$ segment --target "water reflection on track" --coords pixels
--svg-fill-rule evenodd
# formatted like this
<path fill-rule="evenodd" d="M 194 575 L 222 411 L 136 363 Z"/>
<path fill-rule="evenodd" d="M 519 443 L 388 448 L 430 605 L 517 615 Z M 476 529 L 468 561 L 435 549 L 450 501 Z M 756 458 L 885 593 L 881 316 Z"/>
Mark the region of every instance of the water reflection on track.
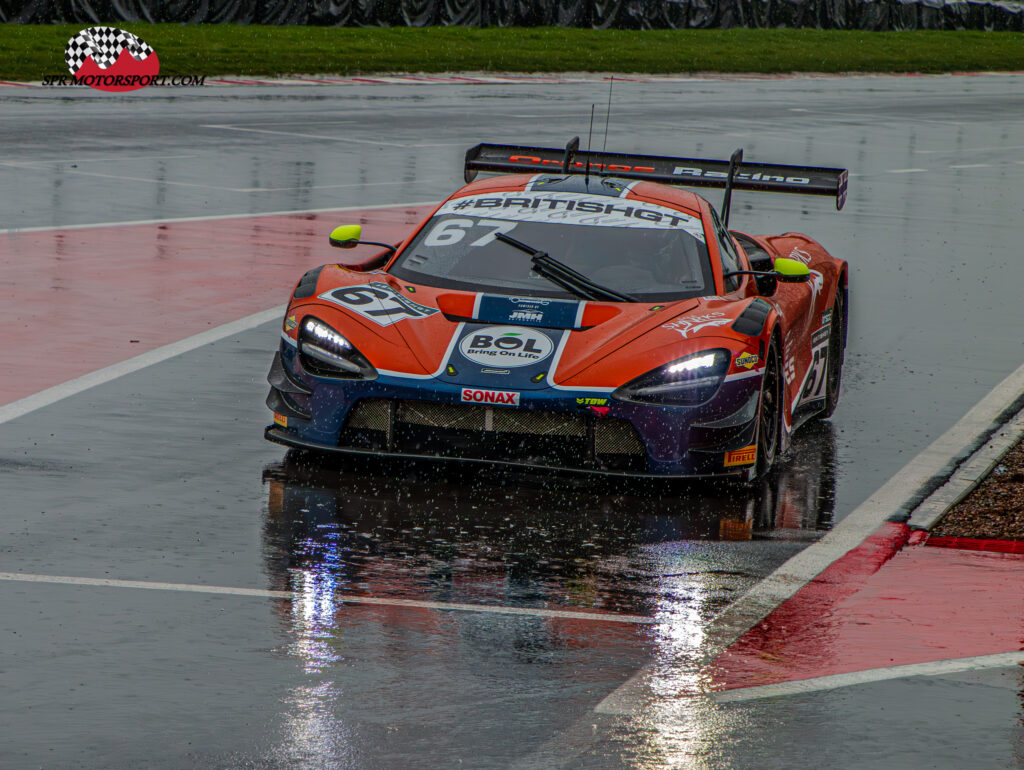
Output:
<path fill-rule="evenodd" d="M 586 712 L 648 660 L 654 663 L 660 688 L 675 694 L 698 686 L 705 626 L 717 612 L 787 556 L 831 526 L 834 503 L 835 443 L 832 425 L 825 423 L 801 431 L 783 468 L 756 487 L 640 481 L 450 465 L 326 458 L 295 452 L 264 469 L 268 498 L 263 547 L 270 585 L 297 595 L 276 605 L 292 640 L 284 652 L 301 663 L 307 680 L 289 694 L 281 758 L 291 761 L 310 756 L 346 757 L 350 747 L 345 704 L 371 701 L 385 691 L 393 719 L 400 723 L 408 716 L 394 704 L 420 700 L 409 691 L 432 693 L 438 702 L 490 702 L 495 692 L 530 698 L 499 717 L 502 701 L 494 701 L 496 725 L 516 712 L 517 730 L 544 734 L 553 718 L 563 728 Z M 345 604 L 343 598 L 354 595 L 490 606 L 626 613 L 652 619 L 650 624 L 613 623 L 560 617 L 514 616 Z M 637 754 L 664 757 L 690 750 L 692 735 L 675 735 L 665 747 L 660 742 L 662 714 L 644 713 L 635 726 Z M 375 679 L 370 689 L 358 671 L 379 669 L 404 671 L 396 681 Z"/>
<path fill-rule="evenodd" d="M 661 610 L 664 577 L 715 578 L 727 590 L 730 576 L 750 573 L 740 559 L 729 557 L 728 549 L 700 545 L 728 541 L 775 539 L 813 539 L 832 526 L 835 446 L 832 425 L 823 422 L 801 432 L 784 467 L 756 486 L 638 481 L 502 470 L 486 467 L 318 457 L 293 451 L 264 470 L 268 499 L 264 550 L 273 587 L 302 592 L 327 580 L 333 591 L 449 602 L 477 602 L 528 607 L 563 606 L 640 614 Z M 716 611 L 732 592 L 712 596 L 704 611 Z"/>

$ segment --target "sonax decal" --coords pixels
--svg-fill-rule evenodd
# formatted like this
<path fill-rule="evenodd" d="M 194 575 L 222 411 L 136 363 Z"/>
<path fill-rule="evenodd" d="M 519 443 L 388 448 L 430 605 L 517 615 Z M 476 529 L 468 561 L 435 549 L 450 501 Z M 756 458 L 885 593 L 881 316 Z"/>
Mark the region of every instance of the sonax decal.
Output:
<path fill-rule="evenodd" d="M 461 401 L 470 403 L 481 404 L 494 404 L 510 406 L 519 406 L 520 392 L 497 391 L 469 388 L 463 388 L 461 392 Z"/>

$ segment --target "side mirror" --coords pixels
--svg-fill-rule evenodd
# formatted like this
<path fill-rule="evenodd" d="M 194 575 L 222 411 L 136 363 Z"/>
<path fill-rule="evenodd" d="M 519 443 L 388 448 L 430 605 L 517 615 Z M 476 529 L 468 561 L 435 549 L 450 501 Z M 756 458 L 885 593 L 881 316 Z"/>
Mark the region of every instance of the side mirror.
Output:
<path fill-rule="evenodd" d="M 384 243 L 361 240 L 361 225 L 341 225 L 331 231 L 329 238 L 331 246 L 344 249 L 352 249 L 360 245 L 379 246 L 386 250 L 369 257 L 356 255 L 349 256 L 345 259 L 338 260 L 337 264 L 350 270 L 364 272 L 378 269 L 385 266 L 396 250 L 396 246 Z"/>
<path fill-rule="evenodd" d="M 330 233 L 329 240 L 331 246 L 335 247 L 348 249 L 353 248 L 359 245 L 361 234 L 361 225 L 343 225 L 337 227 Z"/>
<path fill-rule="evenodd" d="M 774 260 L 774 272 L 778 280 L 784 283 L 803 283 L 808 281 L 810 277 L 809 268 L 803 263 L 797 260 L 780 257 Z"/>

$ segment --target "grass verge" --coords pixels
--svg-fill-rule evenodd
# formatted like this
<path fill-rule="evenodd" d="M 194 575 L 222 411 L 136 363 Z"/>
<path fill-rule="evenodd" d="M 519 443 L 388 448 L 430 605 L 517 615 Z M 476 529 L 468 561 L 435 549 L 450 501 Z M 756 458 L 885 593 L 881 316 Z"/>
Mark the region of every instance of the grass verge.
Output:
<path fill-rule="evenodd" d="M 151 45 L 159 56 L 162 74 L 238 75 L 267 76 L 282 74 L 479 71 L 538 72 L 598 71 L 635 73 L 740 72 L 763 73 L 814 72 L 906 72 L 1001 71 L 1024 70 L 1024 34 L 1012 32 L 953 32 L 941 31 L 877 32 L 795 29 L 664 30 L 638 31 L 561 28 L 349 28 L 119 23 Z M 0 24 L 0 79 L 30 81 L 67 73 L 62 52 L 68 39 L 85 25 L 30 25 Z"/>

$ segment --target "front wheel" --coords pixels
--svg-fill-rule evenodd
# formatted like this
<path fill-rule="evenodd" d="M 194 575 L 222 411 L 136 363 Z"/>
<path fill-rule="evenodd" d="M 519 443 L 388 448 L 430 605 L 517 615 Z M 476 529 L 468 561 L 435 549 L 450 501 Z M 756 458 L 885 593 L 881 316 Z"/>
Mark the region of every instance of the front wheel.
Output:
<path fill-rule="evenodd" d="M 779 356 L 776 344 L 772 342 L 767 352 L 762 379 L 758 410 L 757 459 L 755 478 L 760 478 L 767 474 L 775 464 L 779 450 L 782 400 Z"/>

